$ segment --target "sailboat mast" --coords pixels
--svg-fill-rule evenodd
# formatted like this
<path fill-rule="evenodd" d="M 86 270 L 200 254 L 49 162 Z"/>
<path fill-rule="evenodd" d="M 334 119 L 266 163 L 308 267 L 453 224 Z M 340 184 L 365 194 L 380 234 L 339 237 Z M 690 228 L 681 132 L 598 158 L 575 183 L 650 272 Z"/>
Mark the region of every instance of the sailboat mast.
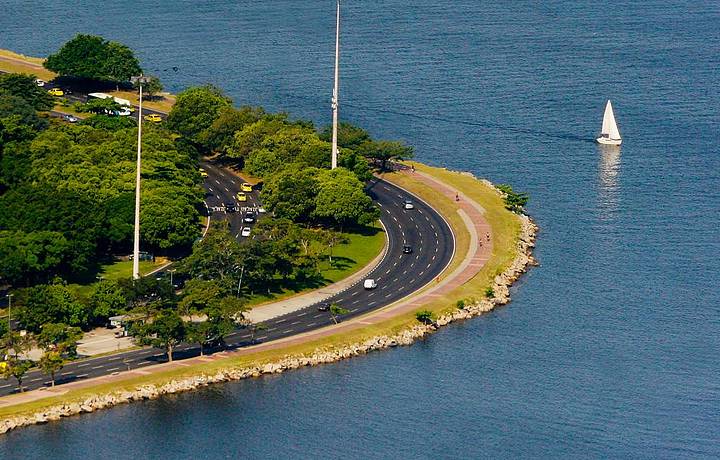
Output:
<path fill-rule="evenodd" d="M 334 87 L 332 101 L 333 116 L 332 137 L 332 151 L 331 168 L 335 169 L 337 165 L 338 150 L 337 145 L 338 117 L 338 104 L 339 82 L 339 47 L 340 25 L 340 0 L 337 0 L 336 17 L 336 36 L 335 59 L 334 82 Z"/>

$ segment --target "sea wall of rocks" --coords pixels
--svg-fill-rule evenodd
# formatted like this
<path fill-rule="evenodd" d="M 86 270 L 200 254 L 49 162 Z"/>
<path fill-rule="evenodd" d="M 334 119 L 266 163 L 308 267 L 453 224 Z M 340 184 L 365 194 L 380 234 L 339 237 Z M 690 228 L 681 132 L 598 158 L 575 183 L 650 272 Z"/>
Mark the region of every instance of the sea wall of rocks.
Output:
<path fill-rule="evenodd" d="M 509 286 L 526 271 L 528 266 L 536 264 L 532 256 L 532 250 L 538 228 L 528 216 L 521 215 L 521 230 L 517 245 L 517 255 L 509 268 L 495 277 L 493 288 L 495 297 L 478 300 L 467 300 L 465 305 L 439 317 L 431 324 L 417 324 L 393 336 L 377 336 L 359 343 L 328 350 L 315 350 L 310 356 L 289 356 L 277 361 L 245 368 L 231 368 L 220 370 L 213 374 L 204 374 L 177 380 L 173 380 L 161 385 L 143 385 L 132 391 L 122 391 L 93 396 L 81 401 L 67 403 L 44 409 L 32 415 L 11 417 L 0 421 L 0 433 L 4 433 L 12 429 L 33 424 L 40 424 L 79 414 L 87 413 L 134 401 L 153 399 L 164 395 L 182 392 L 213 384 L 277 373 L 302 367 L 330 363 L 390 347 L 409 345 L 437 329 L 453 322 L 477 316 L 509 302 Z"/>

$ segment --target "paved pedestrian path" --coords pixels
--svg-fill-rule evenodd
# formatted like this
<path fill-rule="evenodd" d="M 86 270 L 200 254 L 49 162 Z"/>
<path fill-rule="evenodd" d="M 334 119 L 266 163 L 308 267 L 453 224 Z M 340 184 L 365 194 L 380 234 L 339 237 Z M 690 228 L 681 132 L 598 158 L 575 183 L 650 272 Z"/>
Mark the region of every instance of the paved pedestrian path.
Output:
<path fill-rule="evenodd" d="M 86 388 L 106 383 L 120 383 L 130 378 L 177 369 L 184 368 L 233 356 L 240 356 L 265 351 L 274 350 L 315 340 L 325 337 L 352 331 L 371 325 L 381 323 L 391 318 L 410 312 L 416 311 L 426 304 L 462 285 L 475 276 L 489 259 L 492 253 L 492 230 L 484 215 L 484 210 L 480 205 L 463 194 L 459 194 L 457 204 L 459 213 L 471 237 L 470 246 L 460 265 L 450 273 L 444 273 L 421 292 L 410 296 L 375 312 L 334 325 L 290 337 L 235 350 L 218 353 L 209 356 L 197 357 L 114 374 L 65 384 L 53 389 L 45 389 L 10 395 L 0 398 L 0 407 L 10 406 L 63 394 L 71 390 Z M 405 171 L 400 173 L 409 175 L 451 200 L 455 200 L 457 191 L 429 174 L 418 172 Z M 385 179 L 392 182 L 392 176 Z"/>

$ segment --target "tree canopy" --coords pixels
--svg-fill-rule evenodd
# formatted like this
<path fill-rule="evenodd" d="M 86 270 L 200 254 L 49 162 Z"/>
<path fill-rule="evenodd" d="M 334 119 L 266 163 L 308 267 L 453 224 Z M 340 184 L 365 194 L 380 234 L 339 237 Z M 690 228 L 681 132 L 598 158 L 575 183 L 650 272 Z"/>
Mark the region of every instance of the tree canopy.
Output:
<path fill-rule="evenodd" d="M 106 40 L 100 36 L 79 34 L 64 44 L 59 51 L 47 57 L 44 63 L 44 67 L 61 75 L 105 81 L 120 82 L 127 82 L 132 77 L 142 73 L 138 60 L 131 49 L 120 43 Z"/>
<path fill-rule="evenodd" d="M 201 148 L 206 148 L 206 143 L 210 134 L 209 130 L 219 115 L 222 109 L 231 107 L 232 101 L 218 88 L 212 85 L 207 85 L 199 87 L 192 87 L 181 92 L 177 96 L 176 101 L 168 116 L 167 123 L 168 128 L 180 134 Z"/>

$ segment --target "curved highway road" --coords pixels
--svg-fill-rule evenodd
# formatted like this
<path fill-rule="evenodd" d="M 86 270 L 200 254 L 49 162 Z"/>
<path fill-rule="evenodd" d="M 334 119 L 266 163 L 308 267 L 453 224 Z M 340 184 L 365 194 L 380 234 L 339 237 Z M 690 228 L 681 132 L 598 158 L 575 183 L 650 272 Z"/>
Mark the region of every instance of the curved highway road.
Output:
<path fill-rule="evenodd" d="M 361 281 L 321 303 L 336 303 L 351 312 L 338 319 L 343 320 L 383 307 L 407 296 L 435 279 L 447 266 L 454 251 L 454 237 L 446 221 L 427 204 L 396 186 L 377 178 L 368 188 L 370 194 L 381 210 L 381 220 L 386 230 L 389 245 L 385 256 L 367 277 L 377 280 L 377 289 L 365 290 Z M 109 374 L 165 362 L 165 354 L 161 350 L 147 348 L 68 363 L 57 376 L 57 384 Z M 229 221 L 231 230 L 237 234 L 242 225 L 243 212 L 227 212 L 223 204 L 237 202 L 234 198 L 243 180 L 210 163 L 202 163 L 208 175 L 205 182 L 207 206 L 212 220 L 223 219 Z M 319 310 L 317 304 L 263 322 L 267 328 L 256 335 L 256 342 L 266 342 L 294 335 L 333 324 L 330 312 Z M 251 333 L 245 329 L 239 329 L 227 337 L 228 348 L 232 349 L 250 345 Z M 49 385 L 49 377 L 35 370 L 27 374 L 23 384 L 27 390 Z M 177 347 L 174 356 L 176 360 L 197 356 L 200 350 L 190 344 Z M 0 396 L 16 392 L 16 384 L 11 380 L 6 382 L 0 381 Z M 247 203 L 238 203 L 253 208 L 258 206 L 257 192 L 251 192 Z M 404 209 L 405 199 L 411 199 L 415 209 Z M 408 255 L 402 252 L 405 244 L 410 245 L 414 251 Z"/>

